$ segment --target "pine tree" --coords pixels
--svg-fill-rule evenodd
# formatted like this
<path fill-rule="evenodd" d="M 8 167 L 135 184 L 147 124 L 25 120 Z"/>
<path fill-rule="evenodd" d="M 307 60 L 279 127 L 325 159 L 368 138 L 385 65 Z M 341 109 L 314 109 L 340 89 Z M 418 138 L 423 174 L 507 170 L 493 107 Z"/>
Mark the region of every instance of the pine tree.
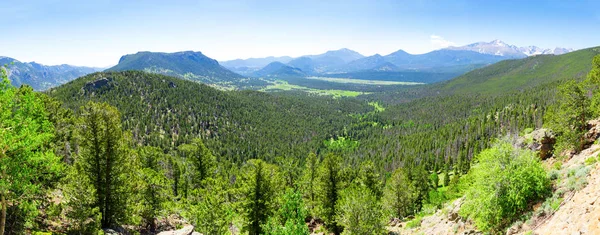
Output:
<path fill-rule="evenodd" d="M 412 191 L 412 183 L 409 179 L 408 174 L 403 168 L 397 168 L 393 173 L 391 177 L 387 182 L 385 187 L 383 199 L 383 205 L 387 215 L 391 217 L 398 218 L 403 218 L 407 216 L 412 213 L 412 204 L 415 199 L 414 194 Z"/>
<path fill-rule="evenodd" d="M 314 212 L 316 201 L 316 187 L 318 174 L 318 170 L 319 160 L 315 154 L 311 152 L 307 157 L 302 178 L 303 186 L 302 188 L 308 209 L 308 213 L 314 216 Z"/>
<path fill-rule="evenodd" d="M 136 208 L 142 219 L 142 224 L 148 228 L 152 232 L 156 232 L 156 225 L 155 220 L 163 209 L 165 205 L 164 204 L 171 198 L 171 192 L 169 189 L 170 183 L 163 168 L 166 163 L 168 157 L 159 148 L 153 147 L 143 147 L 138 149 L 137 156 L 136 166 L 138 173 L 136 174 L 137 178 L 137 182 L 133 185 L 137 192 L 137 194 L 131 204 L 137 205 Z"/>
<path fill-rule="evenodd" d="M 243 174 L 242 177 L 243 208 L 244 216 L 246 219 L 246 224 L 243 228 L 251 235 L 258 235 L 263 233 L 262 226 L 266 223 L 268 218 L 274 213 L 276 206 L 276 201 L 277 193 L 281 191 L 280 185 L 282 185 L 281 178 L 276 167 L 257 159 L 248 160 L 242 169 Z"/>
<path fill-rule="evenodd" d="M 193 173 L 191 173 L 191 180 L 192 184 L 196 187 L 201 187 L 203 180 L 211 176 L 213 170 L 216 164 L 216 158 L 208 148 L 204 144 L 201 139 L 195 138 L 191 144 L 185 144 L 178 147 L 179 150 L 182 154 L 193 166 Z"/>
<path fill-rule="evenodd" d="M 83 137 L 81 158 L 76 160 L 76 164 L 80 164 L 81 174 L 87 176 L 93 184 L 95 191 L 95 203 L 98 207 L 102 216 L 101 223 L 102 227 L 109 227 L 118 224 L 124 217 L 124 212 L 127 194 L 126 189 L 127 154 L 127 150 L 123 133 L 121 129 L 121 122 L 119 110 L 105 103 L 99 103 L 89 102 L 83 109 L 83 115 L 84 119 L 81 128 Z"/>
<path fill-rule="evenodd" d="M 375 167 L 372 161 L 368 160 L 363 162 L 360 166 L 358 178 L 359 178 L 361 184 L 371 191 L 377 200 L 381 199 L 382 193 L 382 188 L 380 179 L 379 175 L 376 171 Z"/>
<path fill-rule="evenodd" d="M 586 90 L 581 86 L 583 85 L 573 80 L 569 80 L 559 87 L 558 95 L 559 99 L 555 105 L 551 107 L 545 118 L 547 126 L 559 135 L 558 142 L 559 147 L 557 148 L 559 151 L 571 148 L 578 152 L 582 150 L 584 143 L 583 139 L 587 126 L 587 121 L 590 117 L 591 113 L 589 108 L 590 102 L 586 95 Z"/>
<path fill-rule="evenodd" d="M 319 169 L 318 181 L 319 185 L 317 195 L 320 206 L 319 211 L 319 216 L 323 219 L 328 230 L 336 234 L 340 234 L 342 230 L 341 226 L 337 224 L 336 220 L 337 210 L 336 206 L 339 199 L 340 193 L 344 188 L 345 184 L 343 179 L 342 170 L 342 158 L 334 154 L 328 154 L 324 159 Z"/>
<path fill-rule="evenodd" d="M 270 218 L 265 226 L 263 226 L 266 235 L 306 235 L 310 234 L 307 224 L 305 222 L 306 212 L 302 197 L 300 193 L 292 189 L 288 189 L 282 198 L 281 206 L 275 215 Z"/>

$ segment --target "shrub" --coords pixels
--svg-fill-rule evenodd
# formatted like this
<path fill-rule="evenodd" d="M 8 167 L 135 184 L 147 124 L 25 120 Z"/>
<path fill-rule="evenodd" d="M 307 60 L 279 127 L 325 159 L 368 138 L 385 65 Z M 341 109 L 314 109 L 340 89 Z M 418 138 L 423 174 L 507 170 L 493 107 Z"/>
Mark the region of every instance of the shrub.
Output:
<path fill-rule="evenodd" d="M 341 200 L 337 206 L 339 212 L 336 216 L 336 222 L 344 227 L 343 234 L 384 234 L 384 221 L 382 218 L 382 209 L 373 192 L 364 186 L 357 186 L 355 185 L 342 191 Z"/>
<path fill-rule="evenodd" d="M 597 161 L 598 160 L 594 157 L 590 157 L 585 160 L 585 165 L 592 165 L 596 163 Z"/>
<path fill-rule="evenodd" d="M 462 217 L 472 217 L 479 229 L 486 231 L 498 231 L 512 222 L 526 209 L 531 201 L 538 200 L 546 196 L 550 191 L 550 180 L 539 160 L 533 152 L 514 149 L 507 141 L 501 141 L 489 149 L 483 151 L 476 157 L 476 163 L 466 177 L 466 181 L 470 186 L 465 193 L 465 201 L 459 212 Z"/>

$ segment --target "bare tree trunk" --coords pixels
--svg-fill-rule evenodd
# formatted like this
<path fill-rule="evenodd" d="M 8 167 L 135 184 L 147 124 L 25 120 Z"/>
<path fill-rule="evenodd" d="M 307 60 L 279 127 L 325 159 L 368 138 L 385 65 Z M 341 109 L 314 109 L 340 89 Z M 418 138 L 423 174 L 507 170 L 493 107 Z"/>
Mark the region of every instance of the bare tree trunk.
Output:
<path fill-rule="evenodd" d="M 6 199 L 4 193 L 3 193 L 1 194 L 0 195 L 1 199 L 1 203 L 0 201 L 2 207 L 1 211 L 0 224 L 0 235 L 4 235 L 5 226 L 6 218 L 7 204 Z"/>

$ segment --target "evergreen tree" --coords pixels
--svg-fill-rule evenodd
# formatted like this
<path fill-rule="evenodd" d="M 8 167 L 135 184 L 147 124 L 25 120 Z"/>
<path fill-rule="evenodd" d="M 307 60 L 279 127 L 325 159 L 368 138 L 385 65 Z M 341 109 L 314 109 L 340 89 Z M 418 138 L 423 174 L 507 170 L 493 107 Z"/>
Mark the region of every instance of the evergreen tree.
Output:
<path fill-rule="evenodd" d="M 231 211 L 231 205 L 228 200 L 226 189 L 226 182 L 220 179 L 210 178 L 206 178 L 206 188 L 201 188 L 195 189 L 189 201 L 190 214 L 196 230 L 204 234 L 226 234 L 228 230 L 231 219 L 230 215 Z"/>
<path fill-rule="evenodd" d="M 374 165 L 372 161 L 368 160 L 362 163 L 359 170 L 359 180 L 361 184 L 371 191 L 377 200 L 381 199 L 382 193 L 382 189 L 380 177 L 376 170 Z"/>
<path fill-rule="evenodd" d="M 588 74 L 587 77 L 586 81 L 590 86 L 593 92 L 593 95 L 591 103 L 592 110 L 593 114 L 596 118 L 600 116 L 600 96 L 598 93 L 600 90 L 600 55 L 598 55 L 593 58 L 592 64 L 592 68 Z"/>
<path fill-rule="evenodd" d="M 586 90 L 581 86 L 583 85 L 573 80 L 569 80 L 559 87 L 557 103 L 551 107 L 550 111 L 546 114 L 545 118 L 547 126 L 559 135 L 558 142 L 559 146 L 557 149 L 558 151 L 568 149 L 572 149 L 578 152 L 582 150 L 584 143 L 584 135 L 587 130 L 587 121 L 590 117 L 590 101 L 586 95 Z"/>
<path fill-rule="evenodd" d="M 315 154 L 311 152 L 307 157 L 302 178 L 303 185 L 302 189 L 308 210 L 308 213 L 314 216 L 314 211 L 316 203 L 317 198 L 316 197 L 316 188 L 318 174 L 318 170 L 319 160 Z"/>
<path fill-rule="evenodd" d="M 193 173 L 191 173 L 191 180 L 192 184 L 196 187 L 201 187 L 203 180 L 211 176 L 213 170 L 216 164 L 216 158 L 211 152 L 204 144 L 201 139 L 196 138 L 189 144 L 180 145 L 178 149 L 182 152 L 184 157 L 193 165 Z"/>
<path fill-rule="evenodd" d="M 164 204 L 170 199 L 171 193 L 169 189 L 170 183 L 164 172 L 164 166 L 166 163 L 168 157 L 159 149 L 155 147 L 143 147 L 137 150 L 138 161 L 136 163 L 138 174 L 137 182 L 133 185 L 138 194 L 132 200 L 131 204 L 136 205 L 136 210 L 141 216 L 143 225 L 151 232 L 156 232 L 156 225 L 155 220 L 161 212 L 165 206 Z"/>
<path fill-rule="evenodd" d="M 256 235 L 263 234 L 262 226 L 266 223 L 268 218 L 272 215 L 276 208 L 276 199 L 277 193 L 281 191 L 281 180 L 276 167 L 257 159 L 251 159 L 246 163 L 242 169 L 242 186 L 243 200 L 242 204 L 244 216 L 246 220 L 246 224 L 243 228 L 251 235 Z"/>
<path fill-rule="evenodd" d="M 54 130 L 52 125 L 48 120 L 48 116 L 44 109 L 43 103 L 30 87 L 24 87 L 17 89 L 11 86 L 5 68 L 0 68 L 0 205 L 1 209 L 0 218 L 0 235 L 4 234 L 6 228 L 7 210 L 9 206 L 18 206 L 18 209 L 26 209 L 27 214 L 36 213 L 35 204 L 36 196 L 43 192 L 45 178 L 49 176 L 59 174 L 61 170 L 60 158 L 54 155 L 53 151 L 44 147 L 52 140 Z"/>
<path fill-rule="evenodd" d="M 319 211 L 319 215 L 324 221 L 327 228 L 335 234 L 340 234 L 342 230 L 341 226 L 337 224 L 336 220 L 337 210 L 337 205 L 341 190 L 343 190 L 345 185 L 344 178 L 342 174 L 342 158 L 334 154 L 328 154 L 324 159 L 319 169 L 319 174 L 318 181 L 319 185 L 317 195 L 320 206 Z"/>
<path fill-rule="evenodd" d="M 387 215 L 392 217 L 401 219 L 407 216 L 412 213 L 412 204 L 414 200 L 414 194 L 412 191 L 412 183 L 408 177 L 408 173 L 402 168 L 397 168 L 393 173 L 391 177 L 387 182 L 385 187 L 383 199 L 383 205 Z"/>
<path fill-rule="evenodd" d="M 95 203 L 98 207 L 102 216 L 101 223 L 102 227 L 108 227 L 116 225 L 124 219 L 125 213 L 124 214 L 126 199 L 126 187 L 127 155 L 127 151 L 123 133 L 121 129 L 120 112 L 115 108 L 105 103 L 99 103 L 89 102 L 83 109 L 83 122 L 81 127 L 83 139 L 82 146 L 83 150 L 80 158 L 75 162 L 81 166 L 77 168 L 82 170 L 81 175 L 86 175 L 93 184 L 95 195 Z"/>
<path fill-rule="evenodd" d="M 310 234 L 307 224 L 305 222 L 306 215 L 306 210 L 300 193 L 291 189 L 288 189 L 282 198 L 281 206 L 275 215 L 270 218 L 268 222 L 264 227 L 265 234 L 270 235 L 306 235 Z"/>

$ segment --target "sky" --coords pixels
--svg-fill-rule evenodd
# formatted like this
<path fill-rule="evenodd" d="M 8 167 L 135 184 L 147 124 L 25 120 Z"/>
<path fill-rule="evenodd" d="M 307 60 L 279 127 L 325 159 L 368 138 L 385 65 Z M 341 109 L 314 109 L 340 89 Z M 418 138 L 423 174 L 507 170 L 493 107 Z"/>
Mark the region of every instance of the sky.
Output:
<path fill-rule="evenodd" d="M 24 62 L 33 61 L 48 65 L 67 64 L 83 66 L 106 67 L 117 64 L 122 55 L 145 51 L 168 52 L 194 50 L 220 61 L 242 58 L 274 56 L 297 56 L 322 53 L 329 50 L 348 48 L 367 56 L 377 54 L 385 55 L 401 49 L 413 54 L 419 54 L 450 46 L 459 46 L 481 41 L 501 40 L 509 44 L 520 46 L 535 45 L 544 48 L 562 47 L 580 49 L 600 45 L 600 0 L 541 1 L 529 0 L 456 0 L 446 1 L 424 0 L 379 0 L 235 1 L 93 0 L 1 0 L 0 5 L 0 56 L 8 56 Z"/>

